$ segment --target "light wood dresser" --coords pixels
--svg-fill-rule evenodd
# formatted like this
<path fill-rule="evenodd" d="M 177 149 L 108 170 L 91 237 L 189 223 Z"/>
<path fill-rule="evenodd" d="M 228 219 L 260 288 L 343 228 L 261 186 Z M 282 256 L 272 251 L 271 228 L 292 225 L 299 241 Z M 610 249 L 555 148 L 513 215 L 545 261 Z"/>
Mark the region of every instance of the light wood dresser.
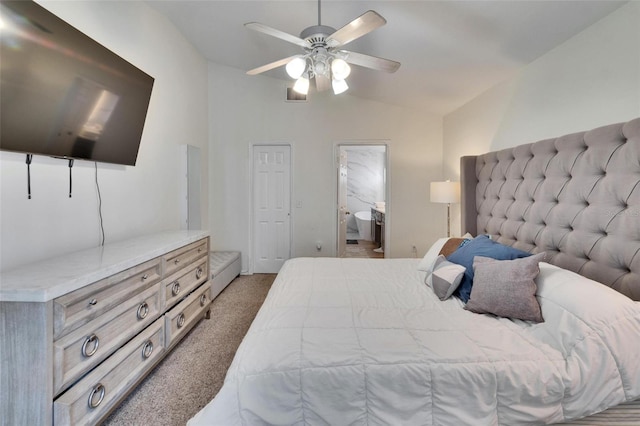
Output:
<path fill-rule="evenodd" d="M 95 424 L 104 419 L 200 319 L 210 315 L 211 287 L 209 280 L 209 237 L 206 231 L 171 231 L 119 242 L 47 260 L 2 273 L 0 279 L 0 425 L 38 425 Z"/>

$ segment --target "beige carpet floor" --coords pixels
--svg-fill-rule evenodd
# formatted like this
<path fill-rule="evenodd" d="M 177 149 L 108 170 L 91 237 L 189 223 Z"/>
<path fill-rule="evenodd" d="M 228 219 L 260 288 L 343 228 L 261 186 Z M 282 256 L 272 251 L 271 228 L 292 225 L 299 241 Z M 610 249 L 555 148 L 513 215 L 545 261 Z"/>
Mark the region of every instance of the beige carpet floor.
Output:
<path fill-rule="evenodd" d="M 250 276 L 239 276 L 212 302 L 211 319 L 200 321 L 189 333 L 158 365 L 105 421 L 104 425 L 148 426 L 146 425 L 163 426 L 183 425 L 215 396 L 221 387 L 228 368 L 238 347 L 266 296 L 275 278 L 276 274 L 257 274 Z"/>

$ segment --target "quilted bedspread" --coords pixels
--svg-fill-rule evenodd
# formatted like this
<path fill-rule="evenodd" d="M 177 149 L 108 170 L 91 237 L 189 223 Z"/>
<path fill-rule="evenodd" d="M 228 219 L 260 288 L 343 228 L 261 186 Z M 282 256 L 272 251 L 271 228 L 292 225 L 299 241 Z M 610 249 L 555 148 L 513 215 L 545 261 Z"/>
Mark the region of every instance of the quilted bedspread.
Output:
<path fill-rule="evenodd" d="M 263 305 L 238 350 L 219 394 L 191 420 L 188 425 L 244 425 L 267 424 L 290 425 L 335 425 L 358 424 L 385 425 L 510 425 L 551 423 L 582 417 L 640 397 L 640 305 L 607 287 L 543 262 L 538 280 L 538 296 L 545 322 L 538 324 L 472 313 L 463 309 L 462 303 L 454 298 L 441 302 L 424 283 L 425 273 L 417 270 L 418 259 L 365 259 L 301 258 L 288 261 L 277 277 Z"/>

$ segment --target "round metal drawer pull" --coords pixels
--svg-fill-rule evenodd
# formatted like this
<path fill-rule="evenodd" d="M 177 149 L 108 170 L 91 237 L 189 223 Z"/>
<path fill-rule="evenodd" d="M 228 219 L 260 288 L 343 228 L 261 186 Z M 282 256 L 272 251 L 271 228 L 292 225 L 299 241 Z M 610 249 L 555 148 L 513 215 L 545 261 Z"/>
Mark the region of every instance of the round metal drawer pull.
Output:
<path fill-rule="evenodd" d="M 99 339 L 95 334 L 91 334 L 85 338 L 85 340 L 82 346 L 81 352 L 84 357 L 90 357 L 95 354 L 98 349 L 99 345 Z M 87 350 L 90 344 L 93 344 L 93 348 L 89 351 Z"/>
<path fill-rule="evenodd" d="M 204 294 L 203 293 L 200 297 L 200 303 L 201 307 L 204 307 L 206 303 L 207 299 L 206 295 Z"/>
<path fill-rule="evenodd" d="M 97 299 L 93 298 L 89 301 L 89 305 L 94 306 L 97 304 Z"/>
<path fill-rule="evenodd" d="M 143 282 L 144 281 L 147 280 L 149 277 L 149 275 L 145 273 L 141 278 Z"/>
<path fill-rule="evenodd" d="M 149 306 L 146 302 L 142 302 L 138 307 L 137 312 L 137 318 L 141 320 L 145 318 L 148 314 L 149 310 Z"/>
<path fill-rule="evenodd" d="M 185 317 L 184 313 L 180 313 L 178 317 L 177 318 L 177 327 L 180 328 L 184 326 L 185 321 Z"/>
<path fill-rule="evenodd" d="M 199 279 L 201 278 L 203 272 L 203 268 L 202 267 L 198 267 L 196 270 L 196 278 Z"/>
<path fill-rule="evenodd" d="M 177 280 L 172 286 L 172 292 L 173 296 L 177 296 L 180 292 L 181 288 L 179 283 Z"/>
<path fill-rule="evenodd" d="M 174 265 L 175 263 L 177 265 L 180 261 L 179 257 L 178 259 L 177 257 L 174 261 Z"/>
<path fill-rule="evenodd" d="M 202 248 L 198 248 L 197 252 L 200 253 L 202 250 Z"/>
<path fill-rule="evenodd" d="M 97 408 L 103 400 L 105 395 L 105 387 L 101 383 L 97 383 L 92 389 L 88 399 L 88 404 L 91 409 Z M 98 395 L 97 401 L 95 401 L 95 396 Z"/>
<path fill-rule="evenodd" d="M 145 359 L 150 357 L 152 353 L 154 348 L 153 344 L 151 340 L 148 340 L 143 346 L 142 351 L 142 355 Z"/>

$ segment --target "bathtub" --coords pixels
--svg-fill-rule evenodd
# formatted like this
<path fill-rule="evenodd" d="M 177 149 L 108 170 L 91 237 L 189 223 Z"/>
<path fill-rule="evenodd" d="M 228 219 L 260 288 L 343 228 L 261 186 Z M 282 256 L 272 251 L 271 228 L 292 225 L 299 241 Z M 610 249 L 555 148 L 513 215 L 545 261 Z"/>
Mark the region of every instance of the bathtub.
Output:
<path fill-rule="evenodd" d="M 371 211 L 360 211 L 355 213 L 356 223 L 359 235 L 361 240 L 372 241 L 371 232 Z"/>

